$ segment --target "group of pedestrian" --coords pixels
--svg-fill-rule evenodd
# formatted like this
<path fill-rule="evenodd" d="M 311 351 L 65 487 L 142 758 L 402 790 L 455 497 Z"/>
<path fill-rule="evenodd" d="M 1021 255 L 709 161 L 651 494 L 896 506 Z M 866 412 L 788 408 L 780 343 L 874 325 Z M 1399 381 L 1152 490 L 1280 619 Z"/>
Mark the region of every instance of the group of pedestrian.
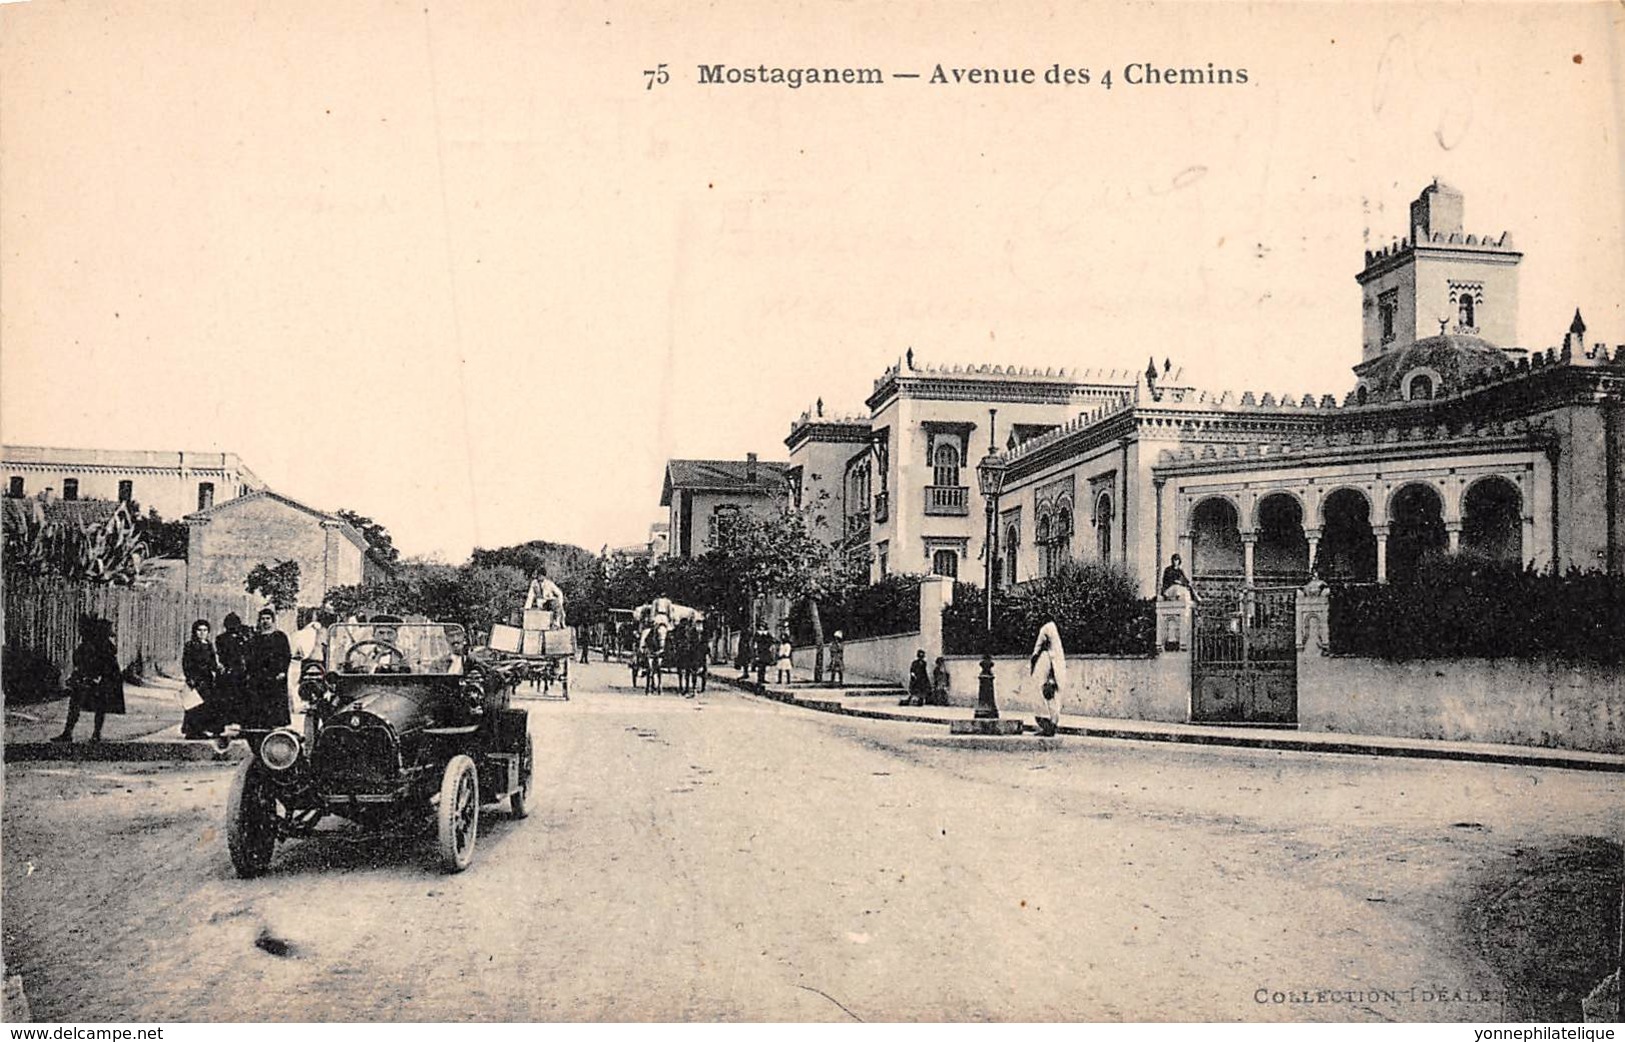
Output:
<path fill-rule="evenodd" d="M 898 705 L 913 706 L 938 705 L 944 706 L 949 705 L 950 677 L 945 658 L 940 656 L 935 661 L 934 666 L 927 667 L 927 653 L 922 649 L 917 651 L 915 660 L 911 665 L 907 693 Z"/>
<path fill-rule="evenodd" d="M 255 630 L 250 630 L 235 612 L 225 616 L 220 634 L 211 640 L 212 627 L 205 619 L 195 621 L 181 660 L 186 686 L 195 702 L 184 710 L 182 736 L 189 738 L 227 736 L 241 729 L 269 729 L 287 726 L 291 721 L 290 670 L 294 663 L 322 657 L 326 619 L 314 611 L 292 641 L 276 627 L 276 612 L 267 606 L 258 613 Z"/>

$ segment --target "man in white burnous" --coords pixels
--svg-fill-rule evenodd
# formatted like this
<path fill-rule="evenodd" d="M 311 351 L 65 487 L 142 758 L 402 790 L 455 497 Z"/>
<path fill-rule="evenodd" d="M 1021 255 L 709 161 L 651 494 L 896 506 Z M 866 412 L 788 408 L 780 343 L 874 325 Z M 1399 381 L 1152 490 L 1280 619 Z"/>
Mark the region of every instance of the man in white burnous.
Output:
<path fill-rule="evenodd" d="M 1052 619 L 1045 622 L 1038 632 L 1030 662 L 1030 673 L 1025 686 L 1030 691 L 1036 686 L 1042 697 L 1042 707 L 1035 721 L 1042 736 L 1056 735 L 1059 716 L 1058 693 L 1066 684 L 1066 667 L 1064 651 L 1057 626 Z"/>

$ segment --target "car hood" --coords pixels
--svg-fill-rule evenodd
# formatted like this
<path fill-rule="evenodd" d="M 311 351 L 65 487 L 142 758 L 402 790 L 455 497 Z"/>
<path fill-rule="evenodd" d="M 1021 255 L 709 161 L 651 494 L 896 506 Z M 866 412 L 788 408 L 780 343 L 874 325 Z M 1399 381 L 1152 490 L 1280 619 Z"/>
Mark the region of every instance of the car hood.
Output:
<path fill-rule="evenodd" d="M 423 727 L 449 726 L 466 722 L 459 692 L 459 677 L 403 677 L 370 677 L 360 680 L 343 681 L 339 683 L 337 714 L 342 715 L 357 712 L 363 712 L 388 724 L 399 733 Z"/>

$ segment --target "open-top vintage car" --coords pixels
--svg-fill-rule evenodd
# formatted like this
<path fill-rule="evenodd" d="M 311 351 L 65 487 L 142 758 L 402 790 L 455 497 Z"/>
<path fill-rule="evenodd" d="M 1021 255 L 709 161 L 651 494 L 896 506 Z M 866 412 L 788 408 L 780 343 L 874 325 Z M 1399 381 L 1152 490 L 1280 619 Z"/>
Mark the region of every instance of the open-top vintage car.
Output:
<path fill-rule="evenodd" d="M 514 670 L 469 657 L 465 630 L 457 624 L 377 621 L 369 624 L 342 624 L 330 628 L 326 663 L 306 662 L 298 691 L 305 706 L 304 734 L 291 728 L 246 732 L 253 755 L 239 767 L 228 802 L 227 837 L 231 860 L 238 876 L 253 877 L 267 869 L 279 840 L 310 835 L 325 816 L 336 815 L 372 829 L 405 825 L 432 815 L 437 822 L 439 858 L 446 871 L 461 871 L 471 862 L 477 842 L 480 806 L 507 798 L 514 818 L 527 816 L 534 756 L 526 710 L 510 706 Z"/>

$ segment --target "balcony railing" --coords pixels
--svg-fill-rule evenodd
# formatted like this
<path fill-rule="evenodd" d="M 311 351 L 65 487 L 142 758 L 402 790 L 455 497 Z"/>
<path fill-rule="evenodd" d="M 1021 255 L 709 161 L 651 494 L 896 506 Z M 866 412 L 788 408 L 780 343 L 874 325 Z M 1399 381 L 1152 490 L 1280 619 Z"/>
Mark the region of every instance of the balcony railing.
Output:
<path fill-rule="evenodd" d="M 945 486 L 931 485 L 925 487 L 924 513 L 928 516 L 967 516 L 969 512 L 968 501 L 968 486 Z"/>
<path fill-rule="evenodd" d="M 873 496 L 873 523 L 882 524 L 888 520 L 889 512 L 889 492 L 882 491 Z"/>

